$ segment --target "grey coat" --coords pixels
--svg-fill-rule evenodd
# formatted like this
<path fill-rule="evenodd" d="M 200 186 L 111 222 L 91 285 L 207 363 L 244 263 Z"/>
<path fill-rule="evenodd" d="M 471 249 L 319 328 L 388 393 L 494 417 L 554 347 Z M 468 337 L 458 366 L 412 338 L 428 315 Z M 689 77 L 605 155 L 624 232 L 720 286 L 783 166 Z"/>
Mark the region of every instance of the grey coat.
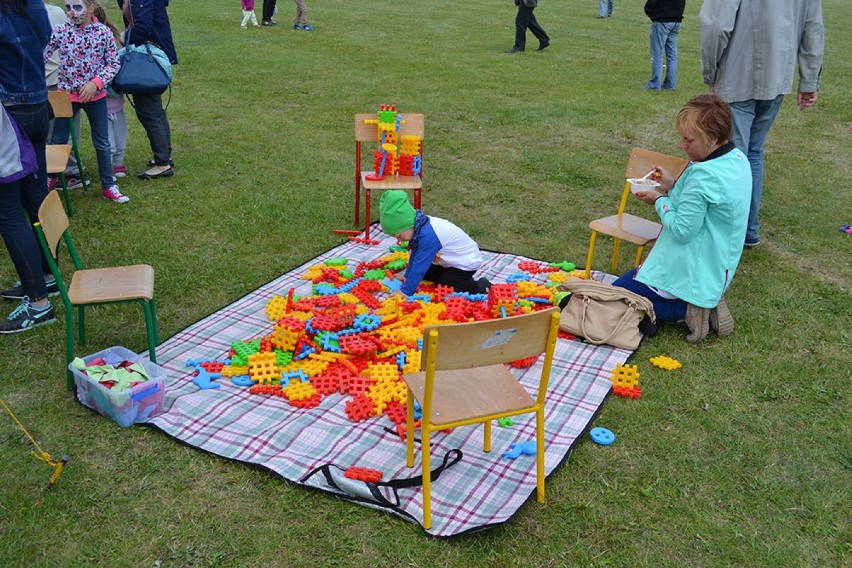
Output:
<path fill-rule="evenodd" d="M 824 32 L 821 0 L 704 0 L 699 16 L 702 70 L 704 83 L 714 86 L 714 93 L 727 102 L 751 100 L 771 100 L 782 94 L 791 93 L 797 62 L 799 71 L 799 92 L 818 92 L 824 52 Z"/>

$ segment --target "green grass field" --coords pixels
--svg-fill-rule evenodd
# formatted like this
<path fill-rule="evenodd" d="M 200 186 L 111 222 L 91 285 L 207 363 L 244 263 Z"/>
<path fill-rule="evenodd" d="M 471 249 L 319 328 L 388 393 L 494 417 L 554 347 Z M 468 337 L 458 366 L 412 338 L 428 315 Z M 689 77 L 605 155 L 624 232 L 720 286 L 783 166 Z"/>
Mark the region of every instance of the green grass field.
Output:
<path fill-rule="evenodd" d="M 63 322 L 0 339 L 0 395 L 46 451 L 71 458 L 56 487 L 44 490 L 52 469 L 31 455 L 32 445 L 8 416 L 0 411 L 0 566 L 45 566 L 851 566 L 850 483 L 852 476 L 850 321 L 852 317 L 852 240 L 837 228 L 852 221 L 852 114 L 852 4 L 845 0 L 825 0 L 826 54 L 819 102 L 802 113 L 788 97 L 767 141 L 761 247 L 746 252 L 727 298 L 737 323 L 733 336 L 690 346 L 677 326 L 665 329 L 638 350 L 643 399 L 610 398 L 596 422 L 619 435 L 608 449 L 582 440 L 563 467 L 547 480 L 547 504 L 528 503 L 509 523 L 486 532 L 448 540 L 433 539 L 405 521 L 291 485 L 261 470 L 186 447 L 148 427 L 121 428 L 78 404 L 65 389 Z M 689 2 L 680 41 L 680 74 L 677 92 L 647 93 L 638 87 L 649 78 L 648 23 L 639 0 L 618 1 L 613 19 L 596 20 L 597 4 L 544 1 L 535 14 L 553 39 L 548 51 L 505 55 L 513 40 L 515 8 L 510 1 L 453 3 L 308 0 L 314 33 L 289 30 L 293 3 L 280 1 L 279 27 L 241 30 L 238 0 L 173 1 L 169 11 L 179 55 L 170 114 L 177 175 L 154 183 L 128 178 L 120 185 L 132 201 L 121 206 L 102 200 L 97 191 L 75 192 L 72 226 L 78 249 L 88 266 L 145 262 L 155 266 L 161 338 L 169 336 L 341 241 L 332 229 L 353 228 L 353 115 L 389 103 L 426 116 L 424 210 L 464 226 L 483 248 L 584 265 L 589 236 L 588 221 L 616 210 L 629 148 L 640 146 L 680 156 L 674 114 L 690 96 L 707 90 L 701 81 L 697 21 L 700 2 Z M 146 349 L 140 310 L 111 306 L 90 312 L 83 355 L 114 345 Z M 151 156 L 147 141 L 128 104 L 130 135 L 126 164 L 135 174 Z M 652 368 L 647 358 L 661 354 L 678 358 L 685 366 L 672 374 Z M 610 244 L 602 238 L 594 267 L 608 268 Z M 4 253 L 0 283 L 11 283 L 17 275 Z M 95 158 L 84 128 L 84 160 L 95 172 Z M 633 250 L 627 246 L 619 271 L 628 269 Z M 0 318 L 15 307 L 5 301 Z"/>

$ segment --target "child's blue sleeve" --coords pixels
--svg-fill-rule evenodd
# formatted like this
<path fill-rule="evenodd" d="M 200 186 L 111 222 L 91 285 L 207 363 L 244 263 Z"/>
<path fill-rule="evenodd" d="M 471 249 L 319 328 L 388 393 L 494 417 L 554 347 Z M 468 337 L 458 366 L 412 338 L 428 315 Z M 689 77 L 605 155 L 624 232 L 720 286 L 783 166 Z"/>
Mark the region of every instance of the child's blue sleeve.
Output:
<path fill-rule="evenodd" d="M 405 281 L 400 289 L 405 295 L 411 295 L 415 293 L 423 278 L 442 247 L 441 243 L 430 223 L 426 223 L 420 230 L 417 247 L 409 260 L 408 265 L 404 274 Z"/>

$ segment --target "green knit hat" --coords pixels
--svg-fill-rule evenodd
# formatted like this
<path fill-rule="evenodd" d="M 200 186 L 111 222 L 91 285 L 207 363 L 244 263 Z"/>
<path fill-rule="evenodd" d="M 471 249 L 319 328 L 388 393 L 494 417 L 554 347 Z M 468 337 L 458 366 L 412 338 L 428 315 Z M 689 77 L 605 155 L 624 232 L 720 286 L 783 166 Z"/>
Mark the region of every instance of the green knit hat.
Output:
<path fill-rule="evenodd" d="M 390 190 L 383 192 L 380 201 L 380 223 L 384 232 L 389 235 L 396 235 L 406 230 L 414 227 L 416 214 L 415 210 L 409 202 L 406 192 L 401 190 Z"/>

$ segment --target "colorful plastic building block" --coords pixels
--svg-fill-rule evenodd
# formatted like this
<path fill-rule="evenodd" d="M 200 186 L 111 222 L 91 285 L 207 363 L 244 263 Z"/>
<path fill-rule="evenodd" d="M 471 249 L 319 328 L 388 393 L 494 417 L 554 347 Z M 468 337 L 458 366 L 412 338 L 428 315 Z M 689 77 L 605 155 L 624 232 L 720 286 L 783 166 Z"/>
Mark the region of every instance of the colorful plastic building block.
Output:
<path fill-rule="evenodd" d="M 514 443 L 510 444 L 510 450 L 502 454 L 503 459 L 515 459 L 521 455 L 536 455 L 536 440 L 520 443 Z"/>
<path fill-rule="evenodd" d="M 597 427 L 590 430 L 590 437 L 592 441 L 600 445 L 610 445 L 614 442 L 616 438 L 614 434 L 608 429 L 600 427 Z"/>
<path fill-rule="evenodd" d="M 682 367 L 682 363 L 675 359 L 664 355 L 660 355 L 650 358 L 649 360 L 651 364 L 659 368 L 666 370 L 674 370 L 678 369 Z"/>

